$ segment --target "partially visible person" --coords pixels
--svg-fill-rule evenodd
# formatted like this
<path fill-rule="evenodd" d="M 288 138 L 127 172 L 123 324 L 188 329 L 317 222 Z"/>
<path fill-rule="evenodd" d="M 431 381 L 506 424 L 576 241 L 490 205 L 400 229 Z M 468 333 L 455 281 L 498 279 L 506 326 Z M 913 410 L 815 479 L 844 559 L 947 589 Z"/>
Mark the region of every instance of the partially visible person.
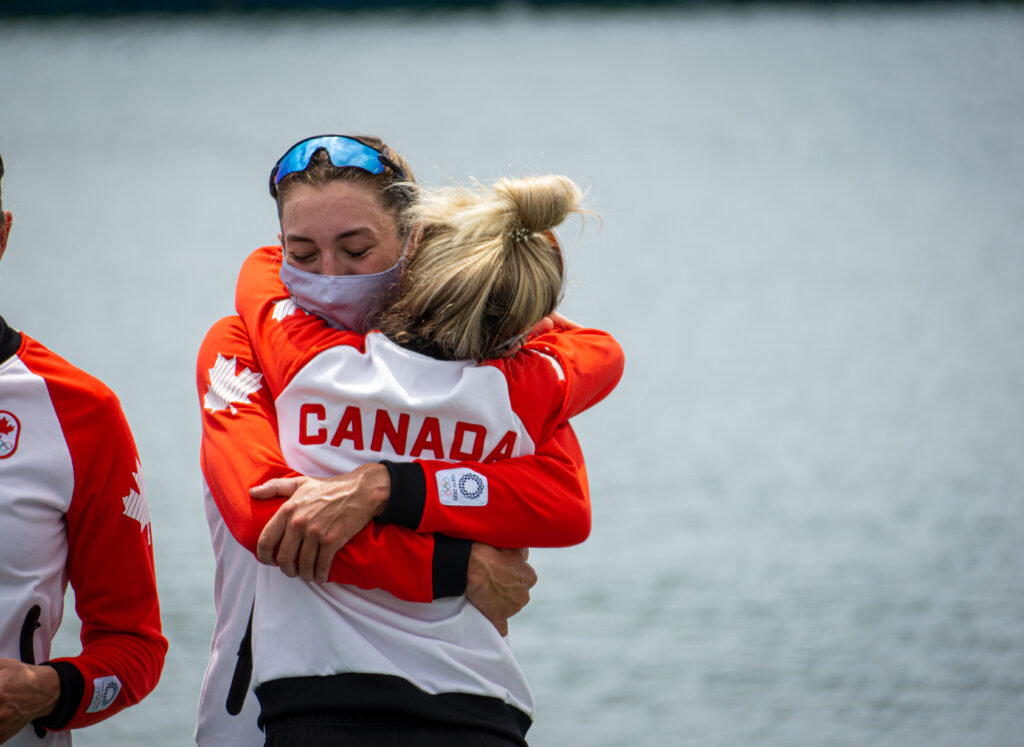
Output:
<path fill-rule="evenodd" d="M 408 209 L 421 234 L 412 241 L 398 299 L 378 321 L 379 331 L 362 335 L 330 329 L 323 320 L 296 310 L 278 276 L 289 281 L 284 263 L 309 261 L 310 252 L 293 244 L 256 251 L 243 266 L 235 299 L 266 384 L 275 399 L 280 442 L 289 466 L 310 475 L 353 471 L 369 461 L 428 457 L 449 464 L 449 474 L 439 473 L 438 504 L 405 513 L 388 498 L 363 518 L 422 527 L 445 521 L 447 534 L 513 546 L 543 537 L 552 521 L 512 495 L 496 499 L 479 473 L 451 463 L 458 458 L 496 465 L 531 455 L 574 415 L 600 401 L 617 383 L 622 371 L 622 348 L 605 332 L 556 324 L 553 331 L 523 341 L 533 326 L 552 313 L 562 294 L 563 270 L 560 250 L 547 232 L 579 208 L 580 192 L 569 179 L 554 177 L 501 181 L 490 190 L 430 193 Z M 289 578 L 270 565 L 259 567 L 253 624 L 254 676 L 269 745 L 387 744 L 522 745 L 532 719 L 533 700 L 504 632 L 461 595 L 416 605 L 375 589 Z M 316 188 L 303 186 L 302 199 L 317 200 Z M 260 560 L 274 561 L 273 547 Z"/>
<path fill-rule="evenodd" d="M 0 743 L 23 746 L 72 744 L 70 730 L 92 725 L 138 702 L 157 685 L 168 644 L 162 634 L 151 544 L 151 526 L 141 466 L 133 438 L 116 396 L 100 381 L 78 369 L 0 318 Z M 65 588 L 69 582 L 74 590 L 83 648 L 77 656 L 51 658 L 51 642 L 62 620 Z M 3 209 L 0 195 L 0 259 L 6 249 L 14 216 Z M 5 172 L 0 158 L 0 180 Z"/>

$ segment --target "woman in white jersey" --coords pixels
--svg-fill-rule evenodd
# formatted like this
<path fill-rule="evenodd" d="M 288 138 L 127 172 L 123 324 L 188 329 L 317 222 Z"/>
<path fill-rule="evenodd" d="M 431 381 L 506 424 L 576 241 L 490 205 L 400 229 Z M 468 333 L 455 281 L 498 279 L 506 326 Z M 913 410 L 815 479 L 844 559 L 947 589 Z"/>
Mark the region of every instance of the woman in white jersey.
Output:
<path fill-rule="evenodd" d="M 580 449 L 568 424 L 562 424 L 530 455 L 491 464 L 451 464 L 430 454 L 364 466 L 336 482 L 307 480 L 283 460 L 278 442 L 274 407 L 241 322 L 237 317 L 220 320 L 205 338 L 196 365 L 203 419 L 203 472 L 207 483 L 206 502 L 217 563 L 215 589 L 218 612 L 210 662 L 201 697 L 197 739 L 201 745 L 247 745 L 263 740 L 256 726 L 257 705 L 246 696 L 245 634 L 251 606 L 256 564 L 252 560 L 263 527 L 272 522 L 267 548 L 285 573 L 311 579 L 316 561 L 318 576 L 367 588 L 382 588 L 405 600 L 422 601 L 464 594 L 499 627 L 526 602 L 536 575 L 518 552 L 470 541 L 483 538 L 505 547 L 569 545 L 581 541 L 589 531 L 589 497 Z M 318 255 L 290 276 L 291 298 L 299 307 L 316 311 L 337 326 L 363 328 L 365 312 L 389 291 L 380 279 L 395 275 L 407 233 L 397 221 L 399 210 L 409 203 L 411 171 L 402 157 L 377 139 L 323 136 L 301 141 L 286 152 L 272 171 L 271 192 L 278 204 L 283 243 L 303 256 Z M 483 483 L 494 500 L 505 500 L 519 512 L 518 533 L 497 534 L 478 510 L 471 517 L 440 501 L 455 465 Z M 297 476 L 269 482 L 285 496 L 302 480 L 300 490 L 274 519 L 280 501 L 253 502 L 249 489 L 273 477 Z M 387 502 L 387 511 L 365 529 L 367 501 L 375 513 Z M 354 539 L 334 554 L 354 532 Z"/>
<path fill-rule="evenodd" d="M 378 323 L 381 330 L 364 336 L 330 329 L 321 319 L 296 309 L 277 276 L 288 278 L 287 263 L 309 261 L 311 255 L 286 242 L 285 257 L 271 249 L 251 255 L 240 275 L 237 305 L 276 407 L 280 439 L 286 461 L 301 473 L 328 474 L 350 470 L 367 461 L 419 458 L 492 462 L 529 455 L 570 417 L 603 398 L 616 385 L 622 369 L 622 351 L 607 333 L 583 329 L 559 330 L 530 339 L 516 355 L 502 358 L 557 304 L 562 286 L 562 254 L 547 232 L 579 207 L 579 190 L 564 176 L 500 182 L 491 190 L 455 190 L 425 195 L 408 213 L 423 231 L 408 260 L 399 298 Z M 289 578 L 273 567 L 259 568 L 254 619 L 255 679 L 269 745 L 315 744 L 522 744 L 532 718 L 533 701 L 505 636 L 464 597 L 442 598 L 428 604 L 407 602 L 383 591 Z M 417 523 L 430 527 L 451 515 L 462 515 L 474 534 L 500 545 L 527 543 L 540 520 L 514 501 L 495 501 L 478 472 L 452 465 L 438 474 L 436 504 L 429 500 Z"/>

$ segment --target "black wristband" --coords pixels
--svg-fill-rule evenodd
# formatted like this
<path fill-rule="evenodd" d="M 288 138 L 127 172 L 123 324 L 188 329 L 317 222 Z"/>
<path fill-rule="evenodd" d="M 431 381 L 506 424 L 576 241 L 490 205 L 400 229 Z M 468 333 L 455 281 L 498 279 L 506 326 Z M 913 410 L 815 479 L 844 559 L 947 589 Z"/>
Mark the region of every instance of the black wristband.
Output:
<path fill-rule="evenodd" d="M 54 709 L 46 716 L 38 718 L 32 722 L 34 727 L 55 730 L 65 727 L 72 719 L 78 710 L 85 692 L 85 685 L 84 678 L 79 670 L 71 663 L 64 661 L 44 662 L 42 666 L 49 666 L 57 671 L 60 681 L 60 693 Z"/>
<path fill-rule="evenodd" d="M 434 533 L 433 572 L 433 599 L 445 597 L 458 596 L 466 593 L 468 566 L 473 542 L 471 540 L 454 538 Z"/>
<path fill-rule="evenodd" d="M 390 495 L 383 512 L 375 518 L 376 523 L 400 525 L 415 530 L 419 528 L 423 516 L 426 499 L 426 479 L 422 466 L 415 462 L 398 463 L 382 460 L 381 463 L 388 469 L 391 483 Z"/>

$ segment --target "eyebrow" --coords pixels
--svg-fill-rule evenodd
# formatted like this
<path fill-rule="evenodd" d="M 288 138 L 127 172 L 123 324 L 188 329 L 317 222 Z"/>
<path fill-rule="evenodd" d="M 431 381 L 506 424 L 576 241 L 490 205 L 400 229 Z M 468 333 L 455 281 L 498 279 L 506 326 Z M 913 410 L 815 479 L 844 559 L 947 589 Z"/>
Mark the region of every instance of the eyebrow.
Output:
<path fill-rule="evenodd" d="M 364 226 L 337 234 L 332 241 L 337 242 L 346 239 L 365 234 L 376 235 L 374 231 L 369 226 Z M 313 243 L 313 239 L 304 235 L 293 233 L 289 233 L 285 235 L 289 241 L 296 242 L 308 242 Z"/>
<path fill-rule="evenodd" d="M 340 233 L 334 237 L 334 241 L 337 241 L 368 233 L 373 234 L 375 233 L 369 226 L 365 226 Z"/>
<path fill-rule="evenodd" d="M 375 233 L 369 226 L 364 226 L 337 234 L 332 241 L 337 242 L 346 239 L 365 234 L 375 235 Z M 313 242 L 312 238 L 300 234 L 292 233 L 287 233 L 286 238 L 290 241 L 309 242 Z"/>

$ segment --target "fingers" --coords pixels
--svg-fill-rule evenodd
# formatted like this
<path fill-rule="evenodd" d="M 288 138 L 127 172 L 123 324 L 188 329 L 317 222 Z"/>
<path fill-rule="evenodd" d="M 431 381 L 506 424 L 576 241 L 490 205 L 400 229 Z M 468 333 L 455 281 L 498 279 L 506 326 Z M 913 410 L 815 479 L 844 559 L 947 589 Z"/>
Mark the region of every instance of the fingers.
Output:
<path fill-rule="evenodd" d="M 549 317 L 544 317 L 529 330 L 528 337 L 533 337 L 551 331 L 555 326 Z"/>
<path fill-rule="evenodd" d="M 300 483 L 299 478 L 274 478 L 269 480 L 261 485 L 251 488 L 249 492 L 252 498 L 263 500 L 282 497 L 290 497 L 298 487 Z"/>
<path fill-rule="evenodd" d="M 514 344 L 500 354 L 500 357 L 505 358 L 509 358 L 513 357 L 521 350 L 522 346 L 522 342 L 521 341 Z"/>
<path fill-rule="evenodd" d="M 524 570 L 524 582 L 528 590 L 537 584 L 538 580 L 538 576 L 534 568 L 526 562 Z M 529 597 L 529 593 L 527 590 L 527 602 Z"/>
<path fill-rule="evenodd" d="M 277 547 L 283 537 L 286 524 L 285 511 L 279 511 L 269 521 L 260 535 L 257 545 L 257 559 L 263 564 L 274 565 L 276 561 L 276 553 Z"/>
<path fill-rule="evenodd" d="M 297 556 L 297 568 L 298 576 L 306 581 L 312 581 L 317 567 L 319 550 L 321 546 L 307 537 L 302 543 Z"/>
<path fill-rule="evenodd" d="M 323 583 L 327 582 L 331 566 L 337 550 L 333 546 L 321 544 L 319 550 L 316 562 L 315 572 L 317 581 Z"/>
<path fill-rule="evenodd" d="M 303 542 L 301 527 L 297 530 L 295 520 L 291 518 L 291 513 L 284 508 L 279 510 L 268 524 L 260 538 L 261 543 L 266 535 L 273 525 L 274 533 L 267 540 L 277 539 L 276 550 L 273 554 L 274 561 L 287 576 L 294 577 L 298 575 L 297 561 Z"/>
<path fill-rule="evenodd" d="M 556 326 L 562 329 L 583 329 L 582 325 L 556 312 L 552 312 L 547 318 Z"/>
<path fill-rule="evenodd" d="M 307 581 L 319 580 L 325 582 L 334 556 L 338 549 L 328 546 L 322 545 L 311 537 L 304 537 L 300 532 L 290 531 L 284 515 L 280 512 L 272 518 L 263 531 L 257 544 L 257 558 L 264 564 L 277 565 L 287 577 L 299 577 Z"/>
<path fill-rule="evenodd" d="M 286 532 L 279 545 L 275 557 L 276 563 L 285 575 L 289 577 L 294 577 L 298 576 L 297 560 L 301 545 L 301 538 L 294 534 Z"/>

